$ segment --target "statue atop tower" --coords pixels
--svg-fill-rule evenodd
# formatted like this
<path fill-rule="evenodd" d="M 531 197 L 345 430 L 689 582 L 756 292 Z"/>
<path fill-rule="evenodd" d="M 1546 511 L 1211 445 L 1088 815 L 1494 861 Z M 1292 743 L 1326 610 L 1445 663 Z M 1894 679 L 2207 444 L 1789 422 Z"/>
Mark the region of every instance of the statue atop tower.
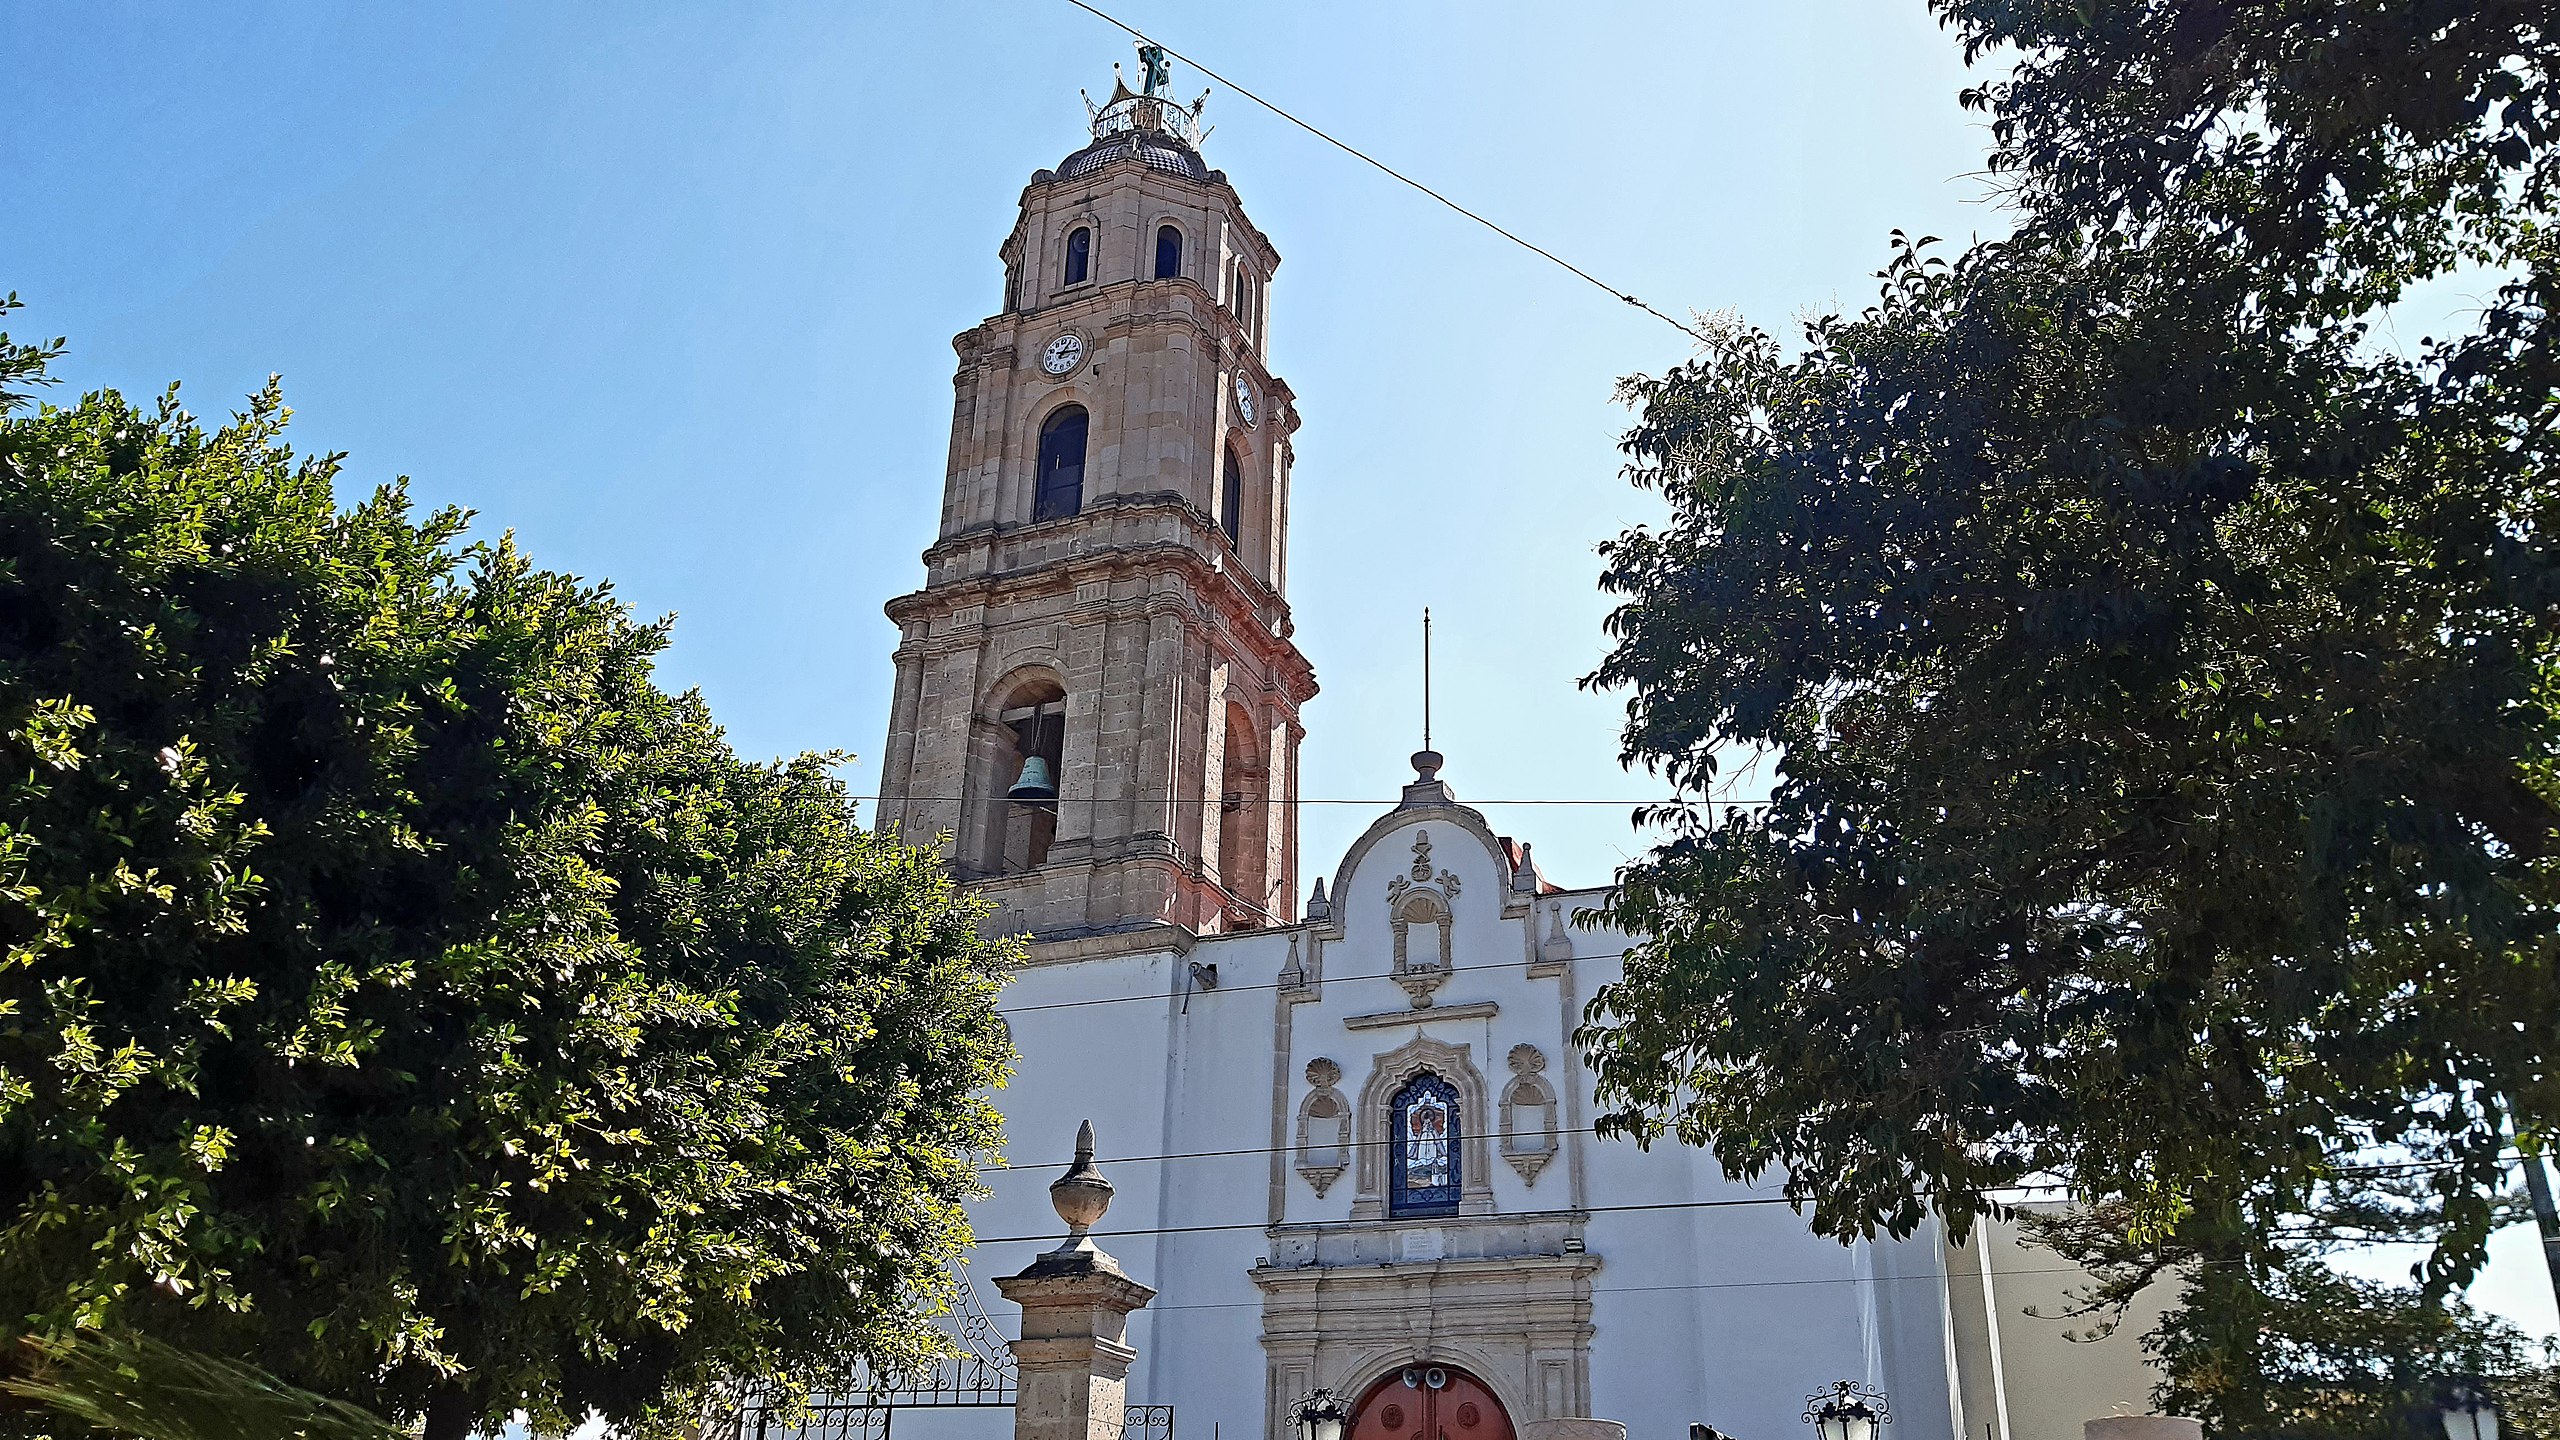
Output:
<path fill-rule="evenodd" d="M 925 586 L 888 604 L 901 633 L 878 820 L 913 843 L 940 843 L 954 873 L 997 899 L 999 927 L 1031 933 L 1036 949 L 1083 955 L 1283 921 L 1295 915 L 1299 709 L 1317 692 L 1312 670 L 1294 645 L 1284 586 L 1294 395 L 1267 367 L 1267 292 L 1280 258 L 1222 174 L 1203 161 L 1199 110 L 1169 98 L 1170 57 L 1148 45 L 1140 91 L 1116 83 L 1110 103 L 1089 107 L 1090 141 L 1023 189 L 1016 226 L 997 252 L 1005 270 L 1001 311 L 958 337 L 953 429 L 939 536 L 925 552 Z"/>

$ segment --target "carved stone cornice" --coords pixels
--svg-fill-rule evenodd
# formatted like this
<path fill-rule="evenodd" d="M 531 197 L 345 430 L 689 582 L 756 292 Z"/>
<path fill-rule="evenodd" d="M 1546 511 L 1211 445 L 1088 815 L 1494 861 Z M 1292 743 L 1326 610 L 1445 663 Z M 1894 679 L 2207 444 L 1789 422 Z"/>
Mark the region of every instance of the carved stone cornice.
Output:
<path fill-rule="evenodd" d="M 966 635 L 932 634 L 929 622 L 1000 600 L 1019 604 L 1071 595 L 1088 583 L 1172 575 L 1180 582 L 1169 591 L 1153 589 L 1145 596 L 1075 602 L 1065 613 L 1178 613 L 1219 625 L 1280 680 L 1282 689 L 1302 705 L 1319 693 L 1313 667 L 1295 647 L 1288 604 L 1240 567 L 1212 563 L 1213 556 L 1180 539 L 1156 538 L 1130 542 L 1112 542 L 1014 568 L 997 568 L 932 584 L 886 602 L 884 613 L 903 630 L 900 653 L 938 653 L 976 643 Z M 1195 529 L 1208 527 L 1208 519 L 1180 497 L 1106 497 L 1081 515 L 1030 526 L 983 527 L 942 540 L 926 552 L 928 564 L 981 545 L 998 544 L 1078 524 L 1107 509 L 1125 518 L 1149 514 L 1178 517 Z M 920 624 L 929 632 L 919 639 L 913 633 Z"/>
<path fill-rule="evenodd" d="M 1440 1022 L 1492 1018 L 1500 1012 L 1498 1002 L 1488 1000 L 1349 1016 L 1343 1019 L 1344 1027 L 1353 1031 L 1391 1028 Z"/>
<path fill-rule="evenodd" d="M 1254 243 L 1266 273 L 1277 269 L 1282 259 L 1272 242 L 1245 214 L 1240 196 L 1228 181 L 1223 170 L 1211 169 L 1207 180 L 1197 180 L 1159 170 L 1134 157 L 1122 153 L 1068 180 L 1049 168 L 1036 171 L 1026 185 L 1018 203 L 1027 209 L 1036 193 L 1051 185 L 1068 184 L 1091 190 L 1101 189 L 1104 181 L 1132 179 L 1151 184 L 1208 192 L 1226 202 L 1231 212 L 1227 218 Z"/>

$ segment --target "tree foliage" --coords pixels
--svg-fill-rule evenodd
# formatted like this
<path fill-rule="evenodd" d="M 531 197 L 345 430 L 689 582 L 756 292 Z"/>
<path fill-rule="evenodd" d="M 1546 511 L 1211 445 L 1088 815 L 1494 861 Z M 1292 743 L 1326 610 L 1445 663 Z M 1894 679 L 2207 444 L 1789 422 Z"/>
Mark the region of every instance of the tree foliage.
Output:
<path fill-rule="evenodd" d="M 281 1384 L 253 1366 L 198 1355 L 149 1339 L 88 1333 L 34 1348 L 33 1375 L 0 1381 L 0 1389 L 92 1432 L 145 1440 L 402 1440 L 407 1433 L 354 1406 Z"/>
<path fill-rule="evenodd" d="M 521 1409 L 554 1426 L 596 1409 L 646 1435 L 686 1429 L 712 1388 L 738 1375 L 824 1378 L 862 1357 L 895 1366 L 932 1345 L 923 1323 L 967 1234 L 960 1206 L 999 1130 L 984 1096 L 1010 1057 L 991 1001 L 1005 957 L 928 857 L 862 831 L 825 755 L 754 765 L 733 754 L 697 694 L 668 695 L 651 678 L 667 627 L 634 623 L 608 590 L 538 569 L 509 542 L 465 544 L 460 512 L 416 515 L 397 484 L 345 510 L 333 503 L 337 457 L 296 457 L 273 384 L 227 425 L 202 427 L 169 397 L 138 408 L 112 392 L 0 418 L 0 1328 L 50 1337 L 113 1326 L 211 1354 L 250 1357 L 287 1380 L 453 1436 Z M 42 380 L 44 347 L 6 349 L 13 389 Z"/>
<path fill-rule="evenodd" d="M 1907 1232 L 1933 1211 L 1962 1228 L 2006 1185 L 2051 1175 L 2112 1206 L 2124 1237 L 2212 1260 L 2163 1353 L 2174 1378 L 2242 1362 L 2252 1327 L 2227 1263 L 2294 1316 L 2318 1300 L 2287 1227 L 2405 1200 L 2405 1227 L 2431 1244 L 2412 1303 L 2432 1307 L 2478 1267 L 2515 1136 L 2544 1148 L 2560 1115 L 2560 890 L 2560 572 L 2549 456 L 2560 385 L 2547 317 L 2555 281 L 2551 6 L 2512 4 L 1937 0 L 1970 55 L 2016 61 L 1966 98 L 1989 114 L 2017 231 L 1940 259 L 1933 241 L 1897 239 L 1874 305 L 1808 321 L 1798 343 L 1731 326 L 1689 366 L 1629 382 L 1631 477 L 1668 498 L 1672 519 L 1606 547 L 1614 647 L 1592 682 L 1630 690 L 1625 756 L 1709 794 L 1736 746 L 1775 766 L 1767 804 L 1692 818 L 1622 878 L 1612 918 L 1645 935 L 1587 1028 L 1617 1130 L 1708 1145 L 1739 1175 L 1774 1167 L 1827 1233 Z M 2457 270 L 2487 297 L 2464 327 L 2398 348 L 2384 304 Z M 2247 1398 L 2214 1412 L 2221 1433 L 2290 1433 Z M 2398 1201 L 2366 1186 L 2379 1162 L 2419 1184 Z"/>

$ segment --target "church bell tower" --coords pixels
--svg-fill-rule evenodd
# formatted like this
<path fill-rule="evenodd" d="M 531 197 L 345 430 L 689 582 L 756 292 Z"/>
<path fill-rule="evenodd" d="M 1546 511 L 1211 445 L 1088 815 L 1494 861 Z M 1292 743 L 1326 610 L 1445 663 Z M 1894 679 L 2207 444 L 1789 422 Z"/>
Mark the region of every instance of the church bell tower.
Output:
<path fill-rule="evenodd" d="M 1178 937 L 1286 922 L 1295 916 L 1299 713 L 1318 687 L 1294 641 L 1285 595 L 1287 502 L 1296 414 L 1290 389 L 1267 370 L 1267 294 L 1279 258 L 1224 177 L 1201 160 L 1198 110 L 1168 97 L 1163 52 L 1146 48 L 1142 92 L 1116 83 L 1110 103 L 1091 109 L 1091 143 L 1031 178 L 1005 244 L 1002 312 L 956 337 L 955 407 L 939 537 L 924 553 L 926 585 L 886 606 L 901 632 L 878 818 L 912 844 L 941 843 L 953 873 L 998 901 L 997 928 L 1031 934 L 1036 952 L 1065 957 L 1173 943 Z"/>

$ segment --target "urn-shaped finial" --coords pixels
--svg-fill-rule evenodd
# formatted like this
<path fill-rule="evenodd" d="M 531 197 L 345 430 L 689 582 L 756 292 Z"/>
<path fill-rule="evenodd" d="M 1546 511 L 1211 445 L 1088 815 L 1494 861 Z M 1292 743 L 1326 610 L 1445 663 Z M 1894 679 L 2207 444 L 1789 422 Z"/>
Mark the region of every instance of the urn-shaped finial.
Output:
<path fill-rule="evenodd" d="M 1073 1165 L 1049 1187 L 1054 1208 L 1068 1226 L 1068 1236 L 1060 1250 L 1093 1248 L 1087 1232 L 1102 1218 L 1110 1204 L 1115 1189 L 1094 1164 L 1095 1131 L 1089 1118 L 1079 1126 Z"/>

